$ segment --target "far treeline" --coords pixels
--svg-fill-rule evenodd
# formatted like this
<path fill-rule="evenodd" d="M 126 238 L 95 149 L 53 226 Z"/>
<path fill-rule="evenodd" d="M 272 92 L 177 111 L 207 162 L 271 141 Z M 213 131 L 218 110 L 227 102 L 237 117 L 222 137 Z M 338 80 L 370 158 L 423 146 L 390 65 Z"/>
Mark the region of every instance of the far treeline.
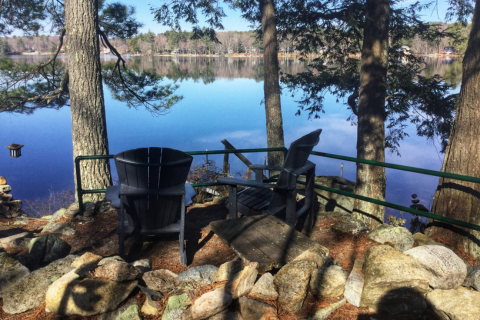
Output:
<path fill-rule="evenodd" d="M 143 54 L 147 55 L 176 53 L 183 54 L 219 54 L 238 53 L 257 54 L 263 51 L 262 39 L 253 31 L 235 31 L 217 32 L 216 36 L 219 42 L 214 42 L 207 36 L 200 39 L 194 39 L 193 32 L 185 31 L 169 31 L 157 34 L 150 31 L 146 33 L 140 33 L 129 39 L 111 39 L 111 43 L 121 54 Z M 458 23 L 447 24 L 440 22 L 430 23 L 432 29 L 449 33 L 449 37 L 441 37 L 427 41 L 417 35 L 409 39 L 403 39 L 400 44 L 410 47 L 412 54 L 437 54 L 446 46 L 455 46 L 458 53 L 463 54 L 466 48 L 471 27 L 471 24 L 465 25 Z M 58 43 L 58 36 L 51 36 L 42 35 L 38 36 L 13 36 L 0 39 L 0 55 L 40 52 L 54 52 Z M 300 52 L 296 49 L 297 41 L 290 37 L 286 39 L 278 39 L 278 51 L 284 54 Z M 322 48 L 317 48 L 316 53 L 321 53 Z"/>

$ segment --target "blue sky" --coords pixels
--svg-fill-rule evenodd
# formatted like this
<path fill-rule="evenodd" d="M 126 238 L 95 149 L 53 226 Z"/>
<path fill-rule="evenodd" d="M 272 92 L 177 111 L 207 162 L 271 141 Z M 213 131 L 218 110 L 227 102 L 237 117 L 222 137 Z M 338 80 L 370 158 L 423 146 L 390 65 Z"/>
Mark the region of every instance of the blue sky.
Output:
<path fill-rule="evenodd" d="M 130 0 L 110 0 L 107 2 L 119 1 L 122 3 L 136 7 L 137 12 L 136 16 L 144 25 L 140 32 L 144 33 L 150 30 L 156 34 L 166 32 L 169 28 L 152 21 L 154 20 L 153 15 L 150 10 L 151 7 L 159 6 L 165 2 L 161 1 L 156 1 L 150 0 L 146 1 Z M 224 9 L 227 17 L 222 21 L 226 31 L 243 31 L 250 30 L 248 22 L 242 19 L 239 11 L 231 10 L 225 4 Z M 446 10 L 448 6 L 445 0 L 437 1 L 438 6 L 433 5 L 430 9 L 426 10 L 423 15 L 425 21 L 444 21 Z M 414 1 L 406 0 L 405 4 L 413 3 Z M 432 1 L 419 1 L 422 3 L 428 3 Z M 191 28 L 185 25 L 184 28 L 188 30 Z"/>

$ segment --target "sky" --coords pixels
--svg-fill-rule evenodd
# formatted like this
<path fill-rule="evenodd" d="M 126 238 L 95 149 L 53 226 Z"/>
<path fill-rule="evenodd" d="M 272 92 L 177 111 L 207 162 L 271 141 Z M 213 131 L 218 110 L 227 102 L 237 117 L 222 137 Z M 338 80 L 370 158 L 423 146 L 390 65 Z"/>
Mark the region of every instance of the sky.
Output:
<path fill-rule="evenodd" d="M 149 30 L 155 33 L 155 34 L 162 33 L 168 30 L 169 28 L 161 25 L 154 21 L 154 17 L 149 8 L 158 7 L 165 2 L 164 1 L 140 0 L 110 0 L 106 2 L 108 3 L 120 1 L 121 3 L 136 7 L 136 18 L 145 25 L 140 30 L 141 33 L 145 33 Z M 242 18 L 239 10 L 231 10 L 225 5 L 224 10 L 227 16 L 223 19 L 224 31 L 245 31 L 250 30 L 249 25 L 251 24 Z M 437 6 L 434 5 L 429 9 L 424 12 L 423 17 L 425 21 L 444 21 L 446 10 L 448 6 L 445 0 L 437 0 Z M 407 0 L 403 3 L 407 5 L 414 2 L 413 0 Z M 424 0 L 419 2 L 423 4 L 431 2 L 431 0 Z M 181 27 L 190 30 L 190 26 L 184 25 Z"/>

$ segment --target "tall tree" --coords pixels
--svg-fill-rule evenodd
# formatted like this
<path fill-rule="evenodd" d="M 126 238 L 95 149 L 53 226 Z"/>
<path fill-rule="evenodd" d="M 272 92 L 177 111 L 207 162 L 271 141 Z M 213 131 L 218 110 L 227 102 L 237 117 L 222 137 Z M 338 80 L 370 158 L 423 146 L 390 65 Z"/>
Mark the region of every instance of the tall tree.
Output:
<path fill-rule="evenodd" d="M 480 129 L 479 125 L 480 121 L 480 70 L 480 0 L 476 0 L 470 35 L 464 57 L 462 82 L 457 110 L 453 127 L 451 132 L 442 167 L 442 171 L 457 174 L 480 177 Z M 480 225 L 480 184 L 444 178 L 440 178 L 438 187 L 433 202 L 432 211 L 436 214 Z M 476 259 L 480 257 L 480 232 L 467 229 L 463 229 L 438 223 L 433 223 L 426 233 L 435 239 L 445 242 L 472 255 Z"/>
<path fill-rule="evenodd" d="M 50 59 L 35 66 L 27 66 L 3 59 L 0 64 L 0 112 L 29 112 L 42 107 L 58 108 L 70 102 L 72 122 L 73 157 L 80 155 L 104 155 L 109 153 L 104 102 L 99 38 L 118 58 L 117 62 L 109 72 L 111 78 L 110 82 L 118 87 L 122 97 L 131 105 L 144 104 L 152 112 L 159 113 L 179 100 L 175 97 L 164 99 L 171 96 L 175 87 L 159 87 L 157 78 L 148 89 L 133 90 L 131 80 L 136 79 L 140 81 L 141 77 L 125 71 L 125 62 L 117 51 L 109 42 L 108 37 L 113 36 L 120 38 L 130 37 L 136 33 L 140 24 L 133 19 L 134 8 L 115 3 L 104 6 L 104 0 L 67 0 L 63 3 L 59 1 L 27 0 L 11 0 L 0 5 L 0 34 L 5 35 L 16 29 L 35 33 L 42 29 L 41 23 L 49 17 L 53 29 L 59 30 L 60 35 L 57 50 Z M 101 189 L 112 183 L 108 160 L 85 161 L 81 165 L 83 189 Z M 62 46 L 66 34 L 65 49 L 68 57 L 66 66 L 61 65 L 56 59 Z"/>
<path fill-rule="evenodd" d="M 284 147 L 283 123 L 281 109 L 277 45 L 275 4 L 274 0 L 261 0 L 257 1 L 245 0 L 224 0 L 225 3 L 242 11 L 243 17 L 256 25 L 260 24 L 264 50 L 264 98 L 266 117 L 267 147 Z M 203 1 L 193 0 L 172 0 L 158 8 L 153 8 L 156 21 L 180 31 L 180 21 L 183 20 L 194 25 L 193 32 L 193 38 L 200 38 L 208 35 L 211 39 L 218 41 L 215 35 L 215 29 L 224 29 L 221 20 L 225 14 L 218 0 Z M 281 152 L 270 152 L 268 156 L 268 164 L 279 166 L 283 165 L 283 158 Z M 206 17 L 209 28 L 202 28 L 198 26 L 197 10 L 201 11 Z"/>
<path fill-rule="evenodd" d="M 387 86 L 387 78 L 389 21 L 390 0 L 366 0 L 365 13 L 365 22 L 363 38 L 363 46 L 361 59 L 360 82 L 358 109 L 357 142 L 357 158 L 385 162 L 385 102 Z M 357 163 L 357 169 L 355 189 L 356 194 L 381 200 L 385 199 L 386 182 L 385 169 L 381 167 Z M 384 207 L 356 199 L 354 203 L 354 212 L 359 219 L 366 220 L 371 227 L 383 223 Z"/>
<path fill-rule="evenodd" d="M 306 55 L 320 51 L 321 55 L 309 62 L 308 71 L 295 75 L 287 75 L 282 79 L 290 90 L 301 89 L 303 94 L 298 114 L 306 110 L 310 116 L 318 117 L 324 112 L 323 99 L 327 92 L 343 99 L 353 114 L 348 119 L 358 125 L 357 157 L 369 160 L 384 161 L 384 151 L 386 147 L 396 152 L 400 141 L 407 135 L 404 131 L 406 120 L 416 124 L 418 134 L 429 137 L 440 136 L 446 146 L 454 105 L 454 95 L 447 95 L 448 87 L 438 75 L 429 78 L 421 76 L 422 59 L 399 50 L 402 40 L 412 38 L 416 35 L 426 40 L 444 36 L 439 30 L 419 20 L 419 12 L 426 8 L 416 3 L 401 8 L 395 7 L 396 1 L 354 0 L 345 1 L 305 0 L 301 1 L 284 1 L 277 11 L 279 31 L 282 38 L 292 37 L 297 49 Z M 357 167 L 356 193 L 381 200 L 385 200 L 385 170 L 360 163 Z M 384 207 L 355 200 L 355 214 L 373 225 L 384 221 Z M 361 52 L 361 59 L 356 58 Z"/>

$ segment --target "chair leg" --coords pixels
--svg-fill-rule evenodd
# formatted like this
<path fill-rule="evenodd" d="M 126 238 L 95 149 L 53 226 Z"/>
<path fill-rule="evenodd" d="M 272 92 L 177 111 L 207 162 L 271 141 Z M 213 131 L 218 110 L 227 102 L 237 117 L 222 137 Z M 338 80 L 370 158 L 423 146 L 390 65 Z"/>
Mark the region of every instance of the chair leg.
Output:
<path fill-rule="evenodd" d="M 237 207 L 237 186 L 235 185 L 229 185 L 229 219 L 236 219 L 238 210 Z"/>
<path fill-rule="evenodd" d="M 124 245 L 125 235 L 124 233 L 120 233 L 118 234 L 119 250 L 119 254 L 121 258 L 125 260 L 126 256 L 125 255 L 125 250 Z"/>
<path fill-rule="evenodd" d="M 315 169 L 313 168 L 307 172 L 306 179 L 307 182 L 305 192 L 305 199 L 306 203 L 309 202 L 309 207 L 307 221 L 307 227 L 306 231 L 310 233 L 313 229 L 315 221 L 315 193 L 314 189 L 315 179 Z"/>
<path fill-rule="evenodd" d="M 294 190 L 289 190 L 288 192 L 287 190 L 286 201 L 286 224 L 292 227 L 296 226 L 295 225 L 296 219 L 296 191 Z"/>
<path fill-rule="evenodd" d="M 180 231 L 179 237 L 180 255 L 180 262 L 183 266 L 187 267 L 187 259 L 184 241 L 185 227 L 185 195 L 182 196 L 181 210 Z"/>

